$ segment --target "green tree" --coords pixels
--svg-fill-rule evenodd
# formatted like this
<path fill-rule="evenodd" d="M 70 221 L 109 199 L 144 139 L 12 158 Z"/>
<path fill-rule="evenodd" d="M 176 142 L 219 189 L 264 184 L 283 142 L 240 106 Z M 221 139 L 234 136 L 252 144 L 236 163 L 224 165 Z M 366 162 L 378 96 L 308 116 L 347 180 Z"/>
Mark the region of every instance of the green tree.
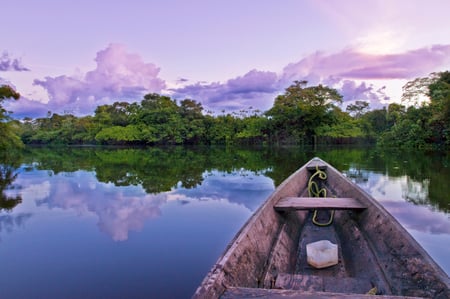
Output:
<path fill-rule="evenodd" d="M 436 79 L 428 86 L 429 90 L 428 95 L 430 98 L 430 105 L 432 112 L 432 116 L 430 120 L 430 126 L 431 126 L 437 143 L 444 144 L 450 146 L 450 71 L 440 72 Z"/>
<path fill-rule="evenodd" d="M 129 124 L 130 109 L 130 104 L 126 102 L 116 102 L 111 105 L 103 105 L 96 108 L 95 114 L 99 121 L 105 125 L 125 126 Z"/>
<path fill-rule="evenodd" d="M 202 105 L 194 100 L 189 99 L 185 99 L 180 102 L 179 113 L 182 119 L 181 127 L 182 133 L 183 143 L 194 144 L 203 143 L 205 140 L 205 133 L 206 133 L 204 120 L 206 119 L 202 113 L 203 109 Z"/>
<path fill-rule="evenodd" d="M 332 125 L 333 118 L 330 112 L 336 105 L 342 103 L 342 96 L 334 89 L 322 85 L 306 87 L 308 81 L 294 81 L 294 83 L 286 89 L 284 94 L 277 96 L 274 105 L 266 114 L 271 120 L 271 129 L 274 133 L 277 140 L 284 139 L 293 139 L 297 141 L 302 141 L 311 142 L 311 138 L 317 134 L 316 129 L 322 125 Z"/>
<path fill-rule="evenodd" d="M 389 127 L 395 126 L 396 124 L 400 123 L 403 118 L 405 114 L 406 110 L 405 106 L 397 103 L 392 103 L 388 105 L 387 114 L 387 122 Z"/>
<path fill-rule="evenodd" d="M 356 118 L 359 118 L 365 113 L 369 110 L 369 103 L 365 101 L 356 100 L 354 104 L 351 104 L 347 106 L 346 111 Z"/>
<path fill-rule="evenodd" d="M 329 137 L 333 138 L 331 142 L 343 143 L 345 139 L 347 142 L 356 138 L 361 138 L 365 137 L 362 126 L 363 121 L 359 119 L 352 118 L 347 112 L 343 112 L 339 107 L 334 107 L 330 112 L 331 117 L 333 118 L 333 122 L 329 123 L 324 123 L 320 125 L 316 128 L 316 134 L 321 137 Z"/>
<path fill-rule="evenodd" d="M 93 116 L 85 116 L 83 117 L 75 118 L 74 127 L 74 131 L 72 137 L 72 142 L 76 144 L 84 144 L 86 143 L 91 144 L 95 143 L 95 136 L 98 131 Z"/>
<path fill-rule="evenodd" d="M 428 97 L 429 91 L 429 85 L 435 81 L 439 75 L 439 73 L 432 73 L 427 77 L 417 78 L 406 83 L 402 88 L 403 93 L 401 99 L 403 105 L 408 106 L 414 106 L 419 107 L 424 100 L 424 99 Z"/>
<path fill-rule="evenodd" d="M 446 70 L 445 72 L 433 73 L 427 77 L 421 78 L 417 78 L 407 83 L 403 88 L 404 92 L 402 98 L 403 103 L 413 104 L 407 108 L 399 104 L 390 104 L 387 111 L 387 125 L 388 129 L 381 135 L 380 143 L 386 145 L 404 147 L 413 147 L 450 146 L 450 73 Z M 428 98 L 428 101 L 423 101 L 424 98 Z"/>
<path fill-rule="evenodd" d="M 125 127 L 119 126 L 115 126 L 104 128 L 95 136 L 96 140 L 101 143 L 112 144 L 139 144 L 143 140 L 142 136 L 141 131 L 136 125 L 130 125 Z"/>
<path fill-rule="evenodd" d="M 370 137 L 374 137 L 377 136 L 388 129 L 387 110 L 384 106 L 382 109 L 378 109 L 369 111 L 362 116 L 361 119 L 363 122 L 363 129 L 366 135 Z"/>
<path fill-rule="evenodd" d="M 255 144 L 261 144 L 265 142 L 267 137 L 267 132 L 268 120 L 266 117 L 257 115 L 256 114 L 242 119 L 243 124 L 243 128 L 238 132 L 236 136 L 240 143 Z"/>
<path fill-rule="evenodd" d="M 179 110 L 182 117 L 191 120 L 198 119 L 202 119 L 203 117 L 203 113 L 202 115 L 203 108 L 201 103 L 198 103 L 194 100 L 189 99 L 185 99 L 180 102 L 180 106 Z"/>
<path fill-rule="evenodd" d="M 205 125 L 207 140 L 212 144 L 219 144 L 230 145 L 235 143 L 237 134 L 241 129 L 242 124 L 242 120 L 228 113 L 229 114 L 221 115 L 214 117 L 208 116 L 205 120 Z"/>
<path fill-rule="evenodd" d="M 1 85 L 0 88 L 0 149 L 4 150 L 8 148 L 18 147 L 22 147 L 23 144 L 20 138 L 17 134 L 17 127 L 15 123 L 10 121 L 11 119 L 9 115 L 11 113 L 5 110 L 3 106 L 3 102 L 9 100 L 17 100 L 20 98 L 20 94 L 11 87 L 7 85 Z"/>

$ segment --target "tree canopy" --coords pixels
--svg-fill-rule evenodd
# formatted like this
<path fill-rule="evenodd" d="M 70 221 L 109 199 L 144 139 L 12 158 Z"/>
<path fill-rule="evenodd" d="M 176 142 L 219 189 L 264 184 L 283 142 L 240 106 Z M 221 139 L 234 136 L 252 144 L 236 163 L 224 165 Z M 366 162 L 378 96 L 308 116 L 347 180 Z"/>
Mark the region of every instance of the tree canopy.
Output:
<path fill-rule="evenodd" d="M 428 77 L 414 79 L 406 84 L 403 89 L 404 90 L 403 99 L 417 99 L 418 96 L 427 97 L 428 101 L 419 105 L 415 100 L 414 105 L 407 107 L 397 104 L 391 104 L 388 109 L 387 119 L 390 126 L 381 134 L 380 143 L 386 146 L 425 148 L 433 146 L 447 147 L 450 146 L 450 71 L 433 73 Z"/>
<path fill-rule="evenodd" d="M 10 120 L 6 111 L 2 108 L 2 126 L 8 126 L 8 136 L 7 143 L 20 142 L 14 132 L 18 132 L 23 142 L 30 144 L 92 144 L 139 145 L 210 144 L 302 144 L 372 142 L 376 141 L 383 146 L 425 148 L 433 146 L 450 146 L 450 73 L 446 71 L 410 81 L 405 85 L 402 104 L 393 103 L 381 109 L 370 110 L 369 103 L 362 100 L 357 100 L 347 106 L 346 111 L 341 111 L 342 96 L 335 89 L 321 85 L 307 86 L 307 81 L 296 81 L 275 98 L 272 108 L 263 113 L 251 108 L 234 113 L 224 113 L 217 115 L 203 112 L 202 104 L 192 99 L 175 100 L 168 96 L 152 93 L 145 95 L 140 102 L 129 102 L 117 101 L 113 104 L 98 106 L 93 116 L 76 117 L 70 114 L 61 115 L 50 112 L 47 117 L 34 119 L 27 118 L 20 122 Z M 16 99 L 21 96 L 9 87 L 2 87 L 0 102 L 9 98 Z M 416 97 L 426 97 L 428 101 L 420 104 Z"/>
<path fill-rule="evenodd" d="M 0 150 L 4 150 L 11 147 L 22 147 L 22 143 L 19 136 L 16 134 L 17 128 L 17 122 L 9 122 L 10 118 L 10 112 L 3 108 L 3 102 L 9 100 L 18 100 L 21 95 L 8 85 L 1 85 L 0 88 Z"/>

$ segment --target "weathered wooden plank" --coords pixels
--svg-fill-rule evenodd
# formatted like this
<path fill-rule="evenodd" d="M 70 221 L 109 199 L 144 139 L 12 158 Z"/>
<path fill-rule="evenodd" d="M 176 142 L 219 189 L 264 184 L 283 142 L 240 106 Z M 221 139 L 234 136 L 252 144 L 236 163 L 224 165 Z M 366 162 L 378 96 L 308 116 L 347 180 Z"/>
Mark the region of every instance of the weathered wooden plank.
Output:
<path fill-rule="evenodd" d="M 328 276 L 306 275 L 295 274 L 279 273 L 275 283 L 275 288 L 282 289 L 288 289 L 305 291 L 310 292 L 320 292 L 343 293 L 357 293 L 364 294 L 373 288 L 373 287 L 370 281 L 366 279 L 354 277 L 340 277 Z"/>
<path fill-rule="evenodd" d="M 326 170 L 327 168 L 327 164 L 322 161 L 323 160 L 317 159 L 313 159 L 307 164 L 306 168 L 309 170 L 316 170 L 317 168 L 321 170 Z"/>
<path fill-rule="evenodd" d="M 355 294 L 338 293 L 322 292 L 307 292 L 295 290 L 266 289 L 255 288 L 231 287 L 233 288 L 228 288 L 220 298 L 225 299 L 248 298 L 261 298 L 284 299 L 294 298 L 313 299 L 375 299 L 416 299 L 421 297 L 394 296 L 392 295 L 377 295 Z"/>
<path fill-rule="evenodd" d="M 312 292 L 320 292 L 325 290 L 324 286 L 323 277 L 319 276 L 309 275 L 295 275 L 283 273 L 279 273 L 276 279 L 275 284 L 275 289 L 285 289 L 298 290 Z"/>
<path fill-rule="evenodd" d="M 286 197 L 281 199 L 275 204 L 274 208 L 278 211 L 291 211 L 295 210 L 318 209 L 331 209 L 335 210 L 344 209 L 364 209 L 368 207 L 354 198 L 347 198 L 311 197 Z"/>

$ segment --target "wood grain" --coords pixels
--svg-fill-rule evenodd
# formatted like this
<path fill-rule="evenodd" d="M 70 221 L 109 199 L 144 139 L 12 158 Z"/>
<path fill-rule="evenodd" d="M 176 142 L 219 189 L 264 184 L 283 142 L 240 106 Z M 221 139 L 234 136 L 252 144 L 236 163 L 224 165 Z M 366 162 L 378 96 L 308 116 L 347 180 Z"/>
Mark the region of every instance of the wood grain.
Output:
<path fill-rule="evenodd" d="M 364 209 L 368 207 L 354 198 L 346 198 L 312 197 L 286 197 L 281 199 L 280 199 L 274 207 L 278 211 L 308 210 L 309 209 L 331 209 L 335 210 L 344 209 Z"/>

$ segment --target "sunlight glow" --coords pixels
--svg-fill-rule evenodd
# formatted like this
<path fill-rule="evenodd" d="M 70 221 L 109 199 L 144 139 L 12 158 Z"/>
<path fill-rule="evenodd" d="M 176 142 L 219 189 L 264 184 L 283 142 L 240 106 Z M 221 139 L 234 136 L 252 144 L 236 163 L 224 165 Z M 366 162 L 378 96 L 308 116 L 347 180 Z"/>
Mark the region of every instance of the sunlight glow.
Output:
<path fill-rule="evenodd" d="M 368 32 L 367 34 L 356 39 L 356 48 L 360 51 L 367 54 L 378 54 L 376 55 L 391 54 L 400 51 L 404 46 L 406 40 L 404 36 L 398 32 L 395 32 L 391 30 L 376 29 Z"/>

